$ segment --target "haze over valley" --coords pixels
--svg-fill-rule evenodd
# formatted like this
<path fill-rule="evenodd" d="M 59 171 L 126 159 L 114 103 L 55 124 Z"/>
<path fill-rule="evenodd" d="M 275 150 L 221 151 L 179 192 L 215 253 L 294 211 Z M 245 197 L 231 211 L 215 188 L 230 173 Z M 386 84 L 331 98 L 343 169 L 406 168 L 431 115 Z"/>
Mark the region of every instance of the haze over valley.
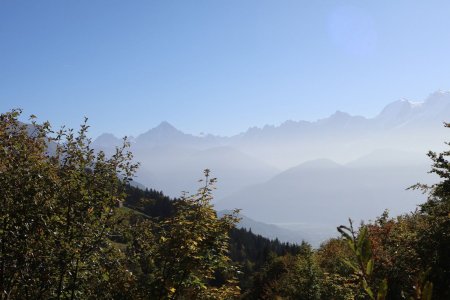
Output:
<path fill-rule="evenodd" d="M 177 197 L 184 191 L 192 193 L 198 188 L 202 170 L 208 168 L 218 179 L 215 202 L 218 210 L 242 208 L 242 214 L 261 222 L 278 224 L 298 231 L 307 228 L 329 228 L 327 235 L 333 234 L 336 225 L 346 221 L 349 216 L 359 221 L 373 219 L 387 209 L 394 215 L 414 210 L 426 198 L 422 193 L 406 189 L 418 182 L 427 183 L 434 182 L 432 176 L 427 174 L 430 164 L 426 154 L 430 149 L 437 151 L 443 148 L 445 137 L 443 123 L 450 115 L 450 92 L 437 91 L 433 93 L 422 102 L 414 102 L 403 99 L 390 103 L 376 116 L 372 118 L 351 115 L 338 111 L 332 115 L 314 122 L 298 121 L 287 121 L 278 126 L 267 125 L 262 128 L 250 128 L 242 133 L 228 137 L 209 135 L 197 136 L 180 131 L 165 120 L 158 126 L 130 140 L 135 159 L 141 163 L 136 181 L 150 188 L 163 191 L 170 196 Z M 122 140 L 111 134 L 102 134 L 94 142 L 94 148 L 110 153 Z"/>

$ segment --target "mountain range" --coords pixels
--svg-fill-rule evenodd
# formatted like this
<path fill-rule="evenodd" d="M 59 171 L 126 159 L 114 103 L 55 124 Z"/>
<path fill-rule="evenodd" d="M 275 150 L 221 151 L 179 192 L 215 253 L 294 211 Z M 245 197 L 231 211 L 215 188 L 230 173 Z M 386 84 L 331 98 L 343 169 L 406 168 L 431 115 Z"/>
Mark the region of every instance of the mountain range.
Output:
<path fill-rule="evenodd" d="M 166 122 L 132 139 L 132 149 L 136 160 L 142 163 L 136 180 L 147 186 L 164 191 L 168 195 L 176 197 L 183 191 L 195 192 L 203 169 L 208 168 L 218 180 L 218 188 L 215 192 L 216 204 L 219 209 L 242 208 L 245 215 L 257 220 L 272 223 L 295 223 L 322 226 L 335 226 L 345 222 L 349 216 L 358 219 L 373 219 L 385 209 L 397 214 L 415 209 L 417 203 L 423 202 L 424 195 L 405 189 L 418 182 L 432 182 L 434 178 L 427 174 L 430 164 L 425 154 L 430 149 L 438 151 L 442 150 L 448 134 L 442 125 L 444 121 L 450 121 L 450 92 L 437 91 L 421 102 L 414 102 L 403 99 L 389 104 L 374 118 L 354 116 L 338 111 L 329 117 L 312 122 L 306 121 L 287 121 L 278 126 L 255 127 L 234 136 L 226 137 L 211 135 L 197 136 L 185 133 Z M 123 141 L 111 134 L 103 134 L 94 141 L 93 148 L 110 153 Z"/>

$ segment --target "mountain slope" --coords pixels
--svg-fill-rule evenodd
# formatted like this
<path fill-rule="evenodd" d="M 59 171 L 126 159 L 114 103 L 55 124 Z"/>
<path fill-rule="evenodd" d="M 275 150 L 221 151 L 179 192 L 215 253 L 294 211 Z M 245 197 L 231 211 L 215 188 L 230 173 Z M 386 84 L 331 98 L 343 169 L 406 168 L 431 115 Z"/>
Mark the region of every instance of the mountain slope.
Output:
<path fill-rule="evenodd" d="M 180 148 L 168 146 L 161 146 L 148 149 L 144 151 L 140 150 L 136 151 L 136 159 L 141 162 L 141 167 L 138 173 L 138 180 L 153 188 L 164 190 L 169 196 L 176 197 L 180 196 L 182 191 L 187 191 L 191 193 L 196 192 L 198 185 L 198 179 L 201 179 L 203 170 L 208 168 L 212 170 L 212 176 L 218 177 L 217 189 L 214 194 L 218 197 L 222 197 L 227 194 L 238 190 L 246 186 L 267 180 L 279 172 L 276 168 L 270 166 L 239 151 L 229 147 L 216 147 L 205 150 L 194 150 L 190 148 Z"/>
<path fill-rule="evenodd" d="M 283 228 L 276 225 L 264 223 L 250 218 L 242 214 L 239 214 L 238 217 L 242 218 L 237 225 L 238 228 L 244 228 L 254 233 L 270 239 L 277 239 L 282 242 L 296 243 L 299 244 L 303 241 L 306 241 L 315 244 L 311 241 L 315 238 L 306 232 L 295 231 Z M 232 212 L 229 210 L 218 211 L 218 216 L 222 216 L 225 214 Z"/>
<path fill-rule="evenodd" d="M 369 167 L 364 165 L 358 166 L 356 164 L 347 166 L 337 164 L 328 160 L 318 160 L 305 163 L 285 171 L 264 183 L 246 188 L 223 199 L 218 204 L 219 209 L 232 208 L 241 208 L 244 214 L 264 222 L 276 223 L 289 222 L 301 222 L 311 224 L 326 224 L 333 225 L 345 223 L 348 217 L 367 220 L 374 218 L 382 213 L 384 209 L 389 209 L 393 214 L 397 214 L 415 209 L 417 203 L 423 202 L 424 195 L 413 191 L 404 190 L 419 181 L 427 180 L 426 176 L 427 166 L 423 165 L 404 166 L 400 167 L 387 163 L 382 166 L 368 163 Z"/>

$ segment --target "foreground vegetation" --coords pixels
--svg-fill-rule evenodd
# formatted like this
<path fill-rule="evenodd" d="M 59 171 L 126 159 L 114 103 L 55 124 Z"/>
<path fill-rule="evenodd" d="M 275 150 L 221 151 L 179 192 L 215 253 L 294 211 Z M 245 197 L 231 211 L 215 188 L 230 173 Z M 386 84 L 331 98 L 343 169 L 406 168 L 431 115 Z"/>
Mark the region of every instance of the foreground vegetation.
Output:
<path fill-rule="evenodd" d="M 429 154 L 433 164 L 431 169 L 442 181 L 432 186 L 416 185 L 430 196 L 415 212 L 392 218 L 386 213 L 373 222 L 356 227 L 351 224 L 337 228 L 343 237 L 329 240 L 316 249 L 305 243 L 293 245 L 268 240 L 243 229 L 236 229 L 237 212 L 219 218 L 211 203 L 215 179 L 211 177 L 207 169 L 198 193 L 191 195 L 186 194 L 178 199 L 170 199 L 159 192 L 131 187 L 129 182 L 138 166 L 133 163 L 126 140 L 111 158 L 91 149 L 87 134 L 88 126 L 84 123 L 78 132 L 63 129 L 54 133 L 48 123 L 25 125 L 19 122 L 20 111 L 11 111 L 0 116 L 0 299 L 307 299 L 450 299 L 450 151 Z"/>

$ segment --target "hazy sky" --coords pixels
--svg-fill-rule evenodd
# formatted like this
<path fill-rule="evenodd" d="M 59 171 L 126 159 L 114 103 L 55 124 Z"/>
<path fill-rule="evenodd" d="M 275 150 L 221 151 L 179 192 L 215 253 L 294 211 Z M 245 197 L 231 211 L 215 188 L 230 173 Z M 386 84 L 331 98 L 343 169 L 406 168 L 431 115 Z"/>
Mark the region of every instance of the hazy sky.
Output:
<path fill-rule="evenodd" d="M 66 124 L 73 127 L 80 123 L 84 115 L 90 118 L 94 136 L 104 132 L 137 135 L 166 120 L 184 131 L 196 134 L 203 132 L 230 135 L 254 125 L 277 124 L 288 119 L 314 120 L 340 110 L 372 117 L 387 103 L 404 97 L 419 101 L 437 89 L 450 90 L 450 1 L 348 1 L 220 0 L 144 1 L 92 0 L 86 1 L 40 0 L 36 1 L 0 0 L 0 112 L 19 107 L 57 125 Z"/>

